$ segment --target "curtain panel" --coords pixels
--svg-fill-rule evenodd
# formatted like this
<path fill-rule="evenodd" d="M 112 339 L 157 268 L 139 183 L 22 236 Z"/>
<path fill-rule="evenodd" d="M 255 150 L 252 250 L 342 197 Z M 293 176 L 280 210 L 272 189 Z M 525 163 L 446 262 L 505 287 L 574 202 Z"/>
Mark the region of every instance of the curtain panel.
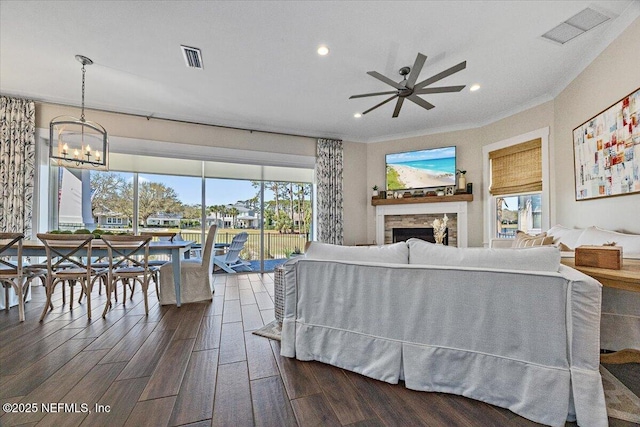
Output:
<path fill-rule="evenodd" d="M 319 242 L 343 245 L 343 148 L 341 140 L 318 139 L 317 146 L 317 162 L 316 169 L 317 191 L 317 236 Z"/>
<path fill-rule="evenodd" d="M 31 238 L 32 228 L 32 214 L 35 179 L 35 103 L 30 100 L 0 96 L 0 180 L 1 184 L 0 199 L 0 232 L 23 232 L 27 238 Z"/>

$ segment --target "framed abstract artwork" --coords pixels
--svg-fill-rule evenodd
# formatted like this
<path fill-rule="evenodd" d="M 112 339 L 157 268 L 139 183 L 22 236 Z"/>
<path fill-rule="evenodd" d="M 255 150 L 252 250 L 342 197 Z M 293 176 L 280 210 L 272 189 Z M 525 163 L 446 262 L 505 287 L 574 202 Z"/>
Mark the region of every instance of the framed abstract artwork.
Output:
<path fill-rule="evenodd" d="M 640 88 L 573 130 L 573 138 L 575 177 L 575 197 L 577 201 L 597 198 L 640 193 Z"/>

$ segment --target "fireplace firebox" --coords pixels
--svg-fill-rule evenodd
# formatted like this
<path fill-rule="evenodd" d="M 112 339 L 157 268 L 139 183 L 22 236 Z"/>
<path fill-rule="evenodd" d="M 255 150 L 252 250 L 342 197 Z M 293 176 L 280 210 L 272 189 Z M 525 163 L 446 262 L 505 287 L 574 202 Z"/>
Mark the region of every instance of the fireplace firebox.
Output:
<path fill-rule="evenodd" d="M 405 241 L 411 238 L 416 238 L 424 240 L 428 242 L 435 243 L 435 239 L 434 235 L 433 228 L 392 228 L 392 239 L 393 243 Z M 443 244 L 448 246 L 448 231 L 444 239 Z"/>

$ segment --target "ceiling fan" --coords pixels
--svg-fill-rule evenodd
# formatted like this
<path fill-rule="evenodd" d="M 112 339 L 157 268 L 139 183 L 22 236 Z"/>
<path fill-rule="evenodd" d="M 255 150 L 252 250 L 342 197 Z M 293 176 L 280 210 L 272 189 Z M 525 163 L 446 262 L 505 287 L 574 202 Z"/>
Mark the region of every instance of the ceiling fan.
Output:
<path fill-rule="evenodd" d="M 412 68 L 407 66 L 400 68 L 399 73 L 403 77 L 403 81 L 397 82 L 375 71 L 370 71 L 366 73 L 396 89 L 397 90 L 356 95 L 351 96 L 350 99 L 392 94 L 392 96 L 383 101 L 362 113 L 364 115 L 398 97 L 392 117 L 398 117 L 404 101 L 406 99 L 428 110 L 436 107 L 418 96 L 419 95 L 452 92 L 460 92 L 466 85 L 456 86 L 432 87 L 426 87 L 453 74 L 466 68 L 466 60 L 427 79 L 416 83 L 427 57 L 419 52 Z"/>

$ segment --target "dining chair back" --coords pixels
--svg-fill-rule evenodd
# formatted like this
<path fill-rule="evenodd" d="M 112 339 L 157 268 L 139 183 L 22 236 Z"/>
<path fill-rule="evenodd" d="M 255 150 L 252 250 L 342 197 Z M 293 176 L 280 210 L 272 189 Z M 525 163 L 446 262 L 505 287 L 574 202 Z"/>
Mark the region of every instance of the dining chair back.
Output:
<path fill-rule="evenodd" d="M 213 266 L 213 257 L 214 247 L 217 231 L 217 225 L 212 225 L 209 229 L 207 235 L 201 258 L 193 258 L 180 261 L 181 283 L 180 297 L 182 303 L 198 302 L 212 299 L 213 289 L 213 282 L 212 278 Z M 167 263 L 160 268 L 160 287 L 158 296 L 161 305 L 174 304 L 176 300 L 175 285 L 172 263 Z"/>
<path fill-rule="evenodd" d="M 14 289 L 15 293 L 18 298 L 19 313 L 20 321 L 24 321 L 24 301 L 25 295 L 23 292 L 23 286 L 22 245 L 24 237 L 23 233 L 0 233 L 0 282 L 4 288 L 5 300 L 5 310 L 9 310 L 10 304 L 10 289 Z M 11 262 L 5 254 L 15 246 L 17 246 L 16 262 Z"/>
<path fill-rule="evenodd" d="M 150 236 L 160 241 L 164 240 L 173 241 L 177 234 L 177 232 L 173 232 L 165 231 L 162 232 L 158 231 L 143 231 L 139 233 L 142 236 Z"/>
<path fill-rule="evenodd" d="M 126 291 L 128 285 L 131 292 L 131 300 L 133 297 L 133 293 L 136 282 L 140 283 L 144 296 L 145 312 L 148 316 L 148 286 L 154 272 L 155 268 L 149 265 L 149 246 L 152 236 L 118 235 L 103 235 L 102 238 L 107 248 L 109 263 L 107 300 L 103 314 L 103 318 L 111 307 L 111 292 L 116 290 L 117 281 L 123 282 L 123 305 L 126 305 Z"/>
<path fill-rule="evenodd" d="M 93 276 L 103 274 L 104 270 L 92 267 L 91 249 L 94 236 L 90 234 L 68 234 L 38 233 L 37 237 L 45 246 L 47 272 L 46 287 L 47 300 L 40 319 L 41 322 L 49 310 L 53 309 L 51 298 L 57 284 L 67 282 L 70 287 L 70 309 L 73 309 L 73 295 L 75 284 L 80 284 L 82 292 L 87 296 L 87 314 L 89 321 L 91 317 L 91 292 L 93 281 Z M 63 284 L 63 306 L 66 298 Z"/>

